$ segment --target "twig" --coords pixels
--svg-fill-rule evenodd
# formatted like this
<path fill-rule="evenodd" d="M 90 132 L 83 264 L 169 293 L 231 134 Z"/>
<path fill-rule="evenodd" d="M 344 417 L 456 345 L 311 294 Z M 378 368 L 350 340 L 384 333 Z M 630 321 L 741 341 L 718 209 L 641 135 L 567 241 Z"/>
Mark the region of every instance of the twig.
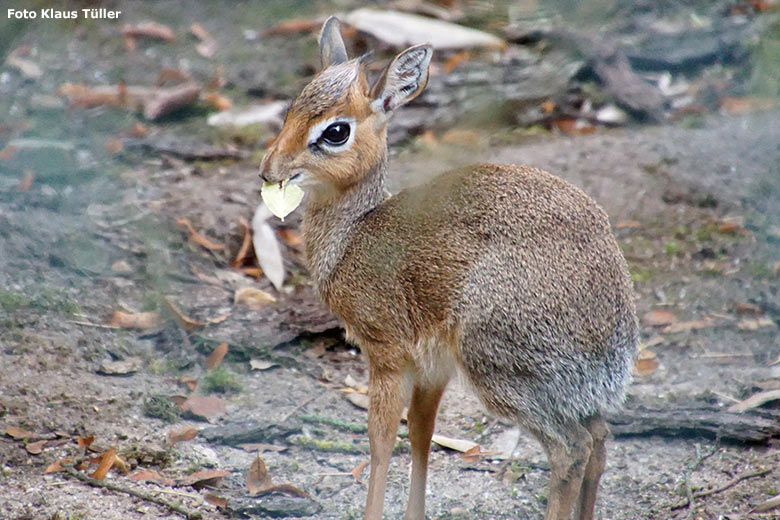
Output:
<path fill-rule="evenodd" d="M 110 329 L 115 330 L 120 329 L 120 327 L 116 326 L 100 324 L 84 321 L 74 320 L 69 320 L 74 324 L 93 327 L 98 328 Z"/>
<path fill-rule="evenodd" d="M 304 401 L 298 405 L 282 417 L 277 423 L 281 424 L 285 422 L 293 415 L 318 398 L 322 394 L 316 394 L 308 399 Z"/>
<path fill-rule="evenodd" d="M 61 463 L 63 470 L 69 475 L 89 485 L 127 494 L 165 507 L 183 516 L 189 520 L 200 520 L 202 517 L 202 513 L 195 511 L 190 511 L 179 505 L 154 496 L 150 494 L 92 478 L 78 471 L 71 464 Z"/>
<path fill-rule="evenodd" d="M 745 473 L 736 477 L 719 487 L 710 490 L 698 492 L 693 494 L 692 498 L 695 499 L 704 497 L 719 493 L 728 489 L 739 483 L 741 481 L 766 475 L 772 472 L 772 469 L 765 469 L 756 471 Z M 686 499 L 686 501 L 671 507 L 672 510 L 680 509 L 688 506 L 692 502 Z"/>

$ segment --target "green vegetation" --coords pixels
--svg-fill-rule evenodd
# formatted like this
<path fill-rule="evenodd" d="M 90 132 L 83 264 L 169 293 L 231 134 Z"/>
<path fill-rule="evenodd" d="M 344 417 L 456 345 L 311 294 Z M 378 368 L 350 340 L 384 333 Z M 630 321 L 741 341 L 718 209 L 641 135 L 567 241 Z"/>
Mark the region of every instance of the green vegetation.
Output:
<path fill-rule="evenodd" d="M 25 309 L 31 309 L 58 312 L 71 315 L 80 311 L 78 304 L 62 291 L 46 288 L 40 288 L 32 294 L 17 293 L 7 290 L 0 290 L 0 308 L 9 313 Z"/>
<path fill-rule="evenodd" d="M 632 264 L 629 269 L 631 278 L 634 283 L 643 283 L 648 281 L 654 276 L 654 271 L 649 267 Z"/>
<path fill-rule="evenodd" d="M 243 387 L 237 375 L 220 365 L 209 370 L 205 376 L 200 380 L 200 387 L 204 393 L 225 393 L 231 391 L 240 391 Z"/>
<path fill-rule="evenodd" d="M 152 418 L 156 418 L 168 423 L 172 423 L 178 421 L 180 417 L 180 411 L 173 401 L 168 396 L 156 394 L 145 397 L 143 404 L 143 411 L 145 416 Z"/>

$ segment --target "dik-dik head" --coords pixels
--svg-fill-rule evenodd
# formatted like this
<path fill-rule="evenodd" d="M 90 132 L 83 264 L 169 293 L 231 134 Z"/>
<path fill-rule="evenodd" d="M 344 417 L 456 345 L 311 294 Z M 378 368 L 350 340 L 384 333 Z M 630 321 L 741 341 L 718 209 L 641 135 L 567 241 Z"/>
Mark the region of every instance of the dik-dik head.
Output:
<path fill-rule="evenodd" d="M 430 45 L 416 45 L 399 54 L 372 85 L 368 81 L 363 58 L 348 59 L 338 20 L 332 16 L 323 25 L 319 42 L 322 70 L 304 89 L 289 109 L 281 132 L 269 148 L 261 164 L 261 176 L 266 182 L 281 183 L 288 179 L 302 178 L 304 186 L 327 188 L 340 192 L 360 182 L 377 162 L 384 160 L 386 152 L 386 128 L 389 119 L 395 109 L 418 96 L 426 85 L 432 50 Z"/>

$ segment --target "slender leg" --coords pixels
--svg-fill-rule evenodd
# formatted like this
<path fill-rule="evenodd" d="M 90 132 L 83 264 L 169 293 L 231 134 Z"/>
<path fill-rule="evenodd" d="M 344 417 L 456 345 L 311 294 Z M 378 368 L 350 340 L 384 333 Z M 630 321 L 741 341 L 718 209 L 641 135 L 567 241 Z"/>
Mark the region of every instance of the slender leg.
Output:
<path fill-rule="evenodd" d="M 586 465 L 590 457 L 592 442 L 589 432 L 578 423 L 573 423 L 563 431 L 555 432 L 532 431 L 542 444 L 548 455 L 551 472 L 549 495 L 545 520 L 569 520 L 580 492 Z"/>
<path fill-rule="evenodd" d="M 438 406 L 446 385 L 447 384 L 428 388 L 416 385 L 413 391 L 411 403 L 408 415 L 409 434 L 412 451 L 412 472 L 409 499 L 404 520 L 425 520 L 425 496 L 427 472 L 431 438 L 433 433 Z"/>
<path fill-rule="evenodd" d="M 368 431 L 370 443 L 370 475 L 364 520 L 381 520 L 382 516 L 389 464 L 395 442 L 402 409 L 403 401 L 401 389 L 401 373 L 382 373 L 372 367 L 370 377 L 368 424 Z"/>
<path fill-rule="evenodd" d="M 606 463 L 606 439 L 609 433 L 609 429 L 605 420 L 599 415 L 594 415 L 584 420 L 582 424 L 589 432 L 593 441 L 592 450 L 585 471 L 581 489 L 575 518 L 579 520 L 592 520 L 594 516 L 595 503 L 600 479 Z"/>

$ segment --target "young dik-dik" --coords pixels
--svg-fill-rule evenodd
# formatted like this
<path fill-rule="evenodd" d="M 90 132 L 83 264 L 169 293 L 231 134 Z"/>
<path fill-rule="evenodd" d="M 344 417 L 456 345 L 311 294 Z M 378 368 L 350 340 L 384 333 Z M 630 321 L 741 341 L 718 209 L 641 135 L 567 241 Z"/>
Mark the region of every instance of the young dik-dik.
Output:
<path fill-rule="evenodd" d="M 490 411 L 517 422 L 540 441 L 548 456 L 552 475 L 545 519 L 592 519 L 598 484 L 605 464 L 608 429 L 601 413 L 622 403 L 638 338 L 632 288 L 625 262 L 612 235 L 604 210 L 580 190 L 545 172 L 528 167 L 480 164 L 445 173 L 426 184 L 389 196 L 385 190 L 387 167 L 386 129 L 392 112 L 421 93 L 426 84 L 432 48 L 417 44 L 398 55 L 376 81 L 370 84 L 361 58 L 348 60 L 337 19 L 329 18 L 319 35 L 322 70 L 292 103 L 279 136 L 269 148 L 261 166 L 265 195 L 282 200 L 294 190 L 287 182 L 299 179 L 309 195 L 302 228 L 310 274 L 324 302 L 343 320 L 349 338 L 358 344 L 368 359 L 370 376 L 368 424 L 370 443 L 370 474 L 365 519 L 381 519 L 388 471 L 402 409 L 411 396 L 408 421 L 412 452 L 412 474 L 406 520 L 424 520 L 426 476 L 430 442 L 439 401 L 450 377 L 459 368 Z"/>

